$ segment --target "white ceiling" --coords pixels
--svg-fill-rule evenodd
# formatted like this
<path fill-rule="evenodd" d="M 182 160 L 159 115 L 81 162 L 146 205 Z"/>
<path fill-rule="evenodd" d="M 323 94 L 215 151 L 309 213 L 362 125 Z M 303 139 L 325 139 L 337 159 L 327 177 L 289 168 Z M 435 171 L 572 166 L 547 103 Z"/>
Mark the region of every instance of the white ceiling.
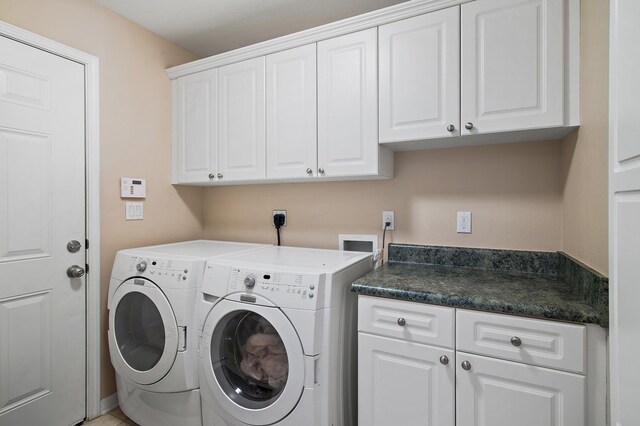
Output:
<path fill-rule="evenodd" d="M 407 0 L 95 0 L 99 3 L 201 57 L 205 57 L 335 21 L 400 3 Z"/>

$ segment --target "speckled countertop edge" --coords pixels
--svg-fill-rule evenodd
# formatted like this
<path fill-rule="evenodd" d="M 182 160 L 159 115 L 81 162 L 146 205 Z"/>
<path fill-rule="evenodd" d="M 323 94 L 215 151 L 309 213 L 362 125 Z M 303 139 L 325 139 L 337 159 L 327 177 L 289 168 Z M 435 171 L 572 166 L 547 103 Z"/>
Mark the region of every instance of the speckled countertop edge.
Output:
<path fill-rule="evenodd" d="M 390 263 L 366 275 L 353 283 L 351 290 L 359 294 L 434 304 L 445 306 L 545 319 L 597 324 L 604 327 L 608 327 L 608 302 L 606 295 L 607 279 L 593 271 L 585 271 L 572 259 L 562 253 L 509 251 L 505 250 L 473 249 L 390 244 Z M 460 266 L 461 259 L 471 260 L 472 268 Z M 427 265 L 426 260 L 435 263 Z M 510 270 L 509 265 L 516 266 Z"/>

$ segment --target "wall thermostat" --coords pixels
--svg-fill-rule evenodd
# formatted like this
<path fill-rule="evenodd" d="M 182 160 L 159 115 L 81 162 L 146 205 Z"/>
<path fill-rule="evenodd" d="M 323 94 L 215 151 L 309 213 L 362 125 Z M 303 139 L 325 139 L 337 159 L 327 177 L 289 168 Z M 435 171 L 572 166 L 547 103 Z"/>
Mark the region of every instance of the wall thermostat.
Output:
<path fill-rule="evenodd" d="M 121 177 L 121 198 L 146 198 L 146 180 L 137 178 L 131 178 Z"/>

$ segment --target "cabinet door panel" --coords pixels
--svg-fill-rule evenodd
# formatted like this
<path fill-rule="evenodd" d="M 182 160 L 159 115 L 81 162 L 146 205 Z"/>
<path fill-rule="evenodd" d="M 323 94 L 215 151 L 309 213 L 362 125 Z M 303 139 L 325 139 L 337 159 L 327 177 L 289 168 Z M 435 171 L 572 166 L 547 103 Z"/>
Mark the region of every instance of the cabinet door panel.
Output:
<path fill-rule="evenodd" d="M 454 384 L 455 360 L 453 351 L 399 340 L 359 333 L 358 386 L 359 390 L 358 405 L 359 426 L 387 426 L 391 425 L 414 426 L 454 426 L 454 403 L 455 393 Z M 446 366 L 440 363 L 439 358 L 444 355 L 448 357 L 449 362 Z"/>
<path fill-rule="evenodd" d="M 456 383 L 456 410 L 457 426 L 584 426 L 585 378 L 580 375 L 459 352 L 457 352 Z M 463 369 L 461 365 L 467 360 L 471 366 L 470 370 Z"/>
<path fill-rule="evenodd" d="M 494 132 L 564 125 L 564 2 L 557 0 L 482 0 L 462 5 L 461 18 L 462 37 L 461 41 L 462 81 L 462 126 L 469 121 L 474 126 L 471 131 L 463 129 L 463 134 Z"/>
<path fill-rule="evenodd" d="M 393 23 L 379 27 L 380 101 L 380 142 L 388 142 L 459 135 L 460 106 L 460 10 L 458 6 Z M 446 128 L 450 124 L 455 126 L 455 130 L 450 133 Z"/>
<path fill-rule="evenodd" d="M 265 178 L 265 58 L 261 57 L 229 65 L 219 68 L 219 170 L 223 174 L 222 181 L 235 181 L 261 179 Z"/>
<path fill-rule="evenodd" d="M 320 177 L 348 176 L 374 174 L 378 173 L 378 149 L 377 100 L 377 28 L 362 31 L 323 41 L 318 44 L 318 168 L 324 170 Z"/>
<path fill-rule="evenodd" d="M 176 168 L 174 172 L 176 183 L 207 182 L 209 173 L 216 172 L 217 165 L 217 68 L 179 78 L 177 81 L 176 116 L 177 135 L 174 164 Z"/>
<path fill-rule="evenodd" d="M 316 43 L 266 56 L 267 74 L 267 179 L 316 177 L 317 169 L 317 123 L 316 92 Z M 311 169 L 311 173 L 307 173 L 306 169 Z"/>

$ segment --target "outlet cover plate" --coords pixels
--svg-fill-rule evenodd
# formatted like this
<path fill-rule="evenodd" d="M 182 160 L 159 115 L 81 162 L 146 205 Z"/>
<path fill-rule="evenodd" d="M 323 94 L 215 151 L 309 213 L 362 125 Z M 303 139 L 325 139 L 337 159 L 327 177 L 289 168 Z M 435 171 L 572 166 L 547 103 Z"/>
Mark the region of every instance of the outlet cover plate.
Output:
<path fill-rule="evenodd" d="M 472 232 L 471 221 L 471 212 L 457 212 L 457 233 L 462 233 L 469 234 Z"/>
<path fill-rule="evenodd" d="M 273 225 L 273 217 L 277 214 L 284 214 L 285 219 L 283 227 L 286 227 L 287 225 L 287 211 L 285 210 L 273 210 L 273 212 L 271 218 L 271 223 L 275 228 L 275 225 Z"/>
<path fill-rule="evenodd" d="M 382 227 L 383 231 L 385 228 L 385 224 L 387 221 L 390 222 L 390 226 L 386 228 L 388 229 L 387 230 L 391 231 L 395 230 L 395 212 L 393 211 L 383 211 L 382 223 Z"/>

